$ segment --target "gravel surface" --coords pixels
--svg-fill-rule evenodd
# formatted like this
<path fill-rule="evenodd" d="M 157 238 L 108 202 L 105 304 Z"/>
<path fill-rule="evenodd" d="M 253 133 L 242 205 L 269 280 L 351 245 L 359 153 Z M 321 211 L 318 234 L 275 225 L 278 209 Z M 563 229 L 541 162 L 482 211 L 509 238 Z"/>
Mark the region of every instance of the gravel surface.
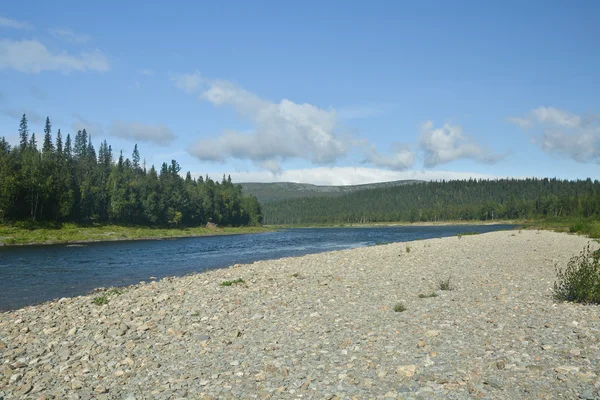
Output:
<path fill-rule="evenodd" d="M 600 384 L 600 307 L 558 303 L 551 298 L 556 264 L 563 266 L 590 241 L 584 237 L 543 231 L 505 231 L 477 235 L 399 243 L 239 265 L 190 276 L 153 281 L 122 289 L 122 293 L 106 291 L 57 301 L 0 314 L 0 399 L 203 399 L 252 398 L 377 399 L 479 398 L 502 399 L 545 398 L 598 399 Z M 453 290 L 439 291 L 438 283 L 449 277 Z M 394 312 L 397 303 L 404 303 L 405 312 Z M 222 282 L 244 279 L 227 287 Z M 437 297 L 419 297 L 435 293 Z"/>

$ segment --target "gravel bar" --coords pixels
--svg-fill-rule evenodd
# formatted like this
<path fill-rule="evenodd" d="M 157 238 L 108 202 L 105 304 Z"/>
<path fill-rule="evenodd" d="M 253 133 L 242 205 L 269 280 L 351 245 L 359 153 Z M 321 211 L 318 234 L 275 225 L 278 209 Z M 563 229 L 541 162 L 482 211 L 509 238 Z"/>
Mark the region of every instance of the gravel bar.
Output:
<path fill-rule="evenodd" d="M 257 262 L 187 276 L 140 283 L 130 287 L 59 300 L 0 314 L 0 398 L 9 399 L 307 399 L 451 399 L 598 398 L 600 386 L 600 306 L 557 303 L 552 296 L 556 265 L 563 266 L 590 241 L 585 237 L 551 232 L 522 230 L 399 243 Z M 439 290 L 439 282 L 449 277 L 453 290 Z M 395 312 L 400 302 L 407 310 Z"/>

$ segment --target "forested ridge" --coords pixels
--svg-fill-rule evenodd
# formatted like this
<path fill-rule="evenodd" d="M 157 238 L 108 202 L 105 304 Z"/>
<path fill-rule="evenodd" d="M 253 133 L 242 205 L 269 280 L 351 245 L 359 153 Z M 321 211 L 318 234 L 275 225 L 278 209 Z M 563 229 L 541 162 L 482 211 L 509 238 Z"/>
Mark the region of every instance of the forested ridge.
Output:
<path fill-rule="evenodd" d="M 572 217 L 583 218 L 600 217 L 600 182 L 591 179 L 572 181 L 553 179 L 532 179 L 523 180 L 511 179 L 489 180 L 464 180 L 416 183 L 409 185 L 377 189 L 368 189 L 334 198 L 317 197 L 289 200 L 263 204 L 264 224 L 346 223 L 442 221 L 459 220 L 476 220 L 487 221 L 503 219 L 524 219 Z"/>
<path fill-rule="evenodd" d="M 104 139 L 97 153 L 91 139 L 85 129 L 77 132 L 73 141 L 68 134 L 64 140 L 59 128 L 53 141 L 51 123 L 47 117 L 40 152 L 35 133 L 29 134 L 27 117 L 23 114 L 19 129 L 20 144 L 12 148 L 4 137 L 0 137 L 0 222 L 30 221 L 83 222 L 168 226 L 199 226 L 209 222 L 229 226 L 256 225 L 262 222 L 261 208 L 255 196 L 243 196 L 241 186 L 232 184 L 230 177 L 216 182 L 207 177 L 195 179 L 188 173 L 184 179 L 180 174 L 180 166 L 174 159 L 169 164 L 163 163 L 159 172 L 152 165 L 148 170 L 142 161 L 136 144 L 130 158 L 124 158 L 122 153 L 115 159 L 111 146 Z"/>

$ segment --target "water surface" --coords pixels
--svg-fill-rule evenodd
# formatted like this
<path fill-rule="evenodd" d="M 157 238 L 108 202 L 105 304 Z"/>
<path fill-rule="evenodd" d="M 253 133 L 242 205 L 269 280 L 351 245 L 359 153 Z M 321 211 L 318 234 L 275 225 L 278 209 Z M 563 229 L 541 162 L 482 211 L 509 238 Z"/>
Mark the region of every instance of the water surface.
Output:
<path fill-rule="evenodd" d="M 127 241 L 92 243 L 79 247 L 64 245 L 53 245 L 0 248 L 0 310 L 9 310 L 58 298 L 86 294 L 93 288 L 134 284 L 152 277 L 161 278 L 167 276 L 182 275 L 241 263 L 372 245 L 381 242 L 397 242 L 451 236 L 464 232 L 485 232 L 512 229 L 513 225 L 461 226 L 420 226 L 398 227 L 341 228 L 289 229 L 270 233 L 140 241 Z"/>

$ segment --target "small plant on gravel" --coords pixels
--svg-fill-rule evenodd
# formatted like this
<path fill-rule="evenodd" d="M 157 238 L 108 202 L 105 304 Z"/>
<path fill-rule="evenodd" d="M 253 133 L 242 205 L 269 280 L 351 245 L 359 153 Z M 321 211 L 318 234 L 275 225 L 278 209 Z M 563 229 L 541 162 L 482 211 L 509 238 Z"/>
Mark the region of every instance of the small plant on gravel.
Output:
<path fill-rule="evenodd" d="M 420 298 L 431 298 L 439 296 L 436 294 L 438 293 L 432 292 L 428 294 L 426 294 L 422 293 L 417 296 Z"/>
<path fill-rule="evenodd" d="M 581 252 L 578 256 L 572 257 L 564 270 L 556 267 L 557 275 L 557 280 L 554 284 L 554 294 L 557 299 L 563 301 L 569 301 L 581 303 L 587 303 L 600 304 L 600 250 L 591 250 L 589 243 Z"/>
<path fill-rule="evenodd" d="M 92 303 L 95 305 L 103 305 L 108 304 L 108 296 L 106 295 L 101 295 L 93 298 Z"/>
<path fill-rule="evenodd" d="M 113 288 L 106 293 L 109 295 L 120 295 L 124 293 L 122 289 L 117 288 Z"/>
<path fill-rule="evenodd" d="M 397 312 L 403 312 L 407 310 L 407 309 L 403 303 L 399 303 L 394 306 L 394 311 Z"/>
<path fill-rule="evenodd" d="M 246 282 L 241 278 L 239 278 L 232 281 L 224 281 L 219 285 L 224 286 L 231 286 L 235 284 L 241 284 Z"/>
<path fill-rule="evenodd" d="M 377 242 L 376 241 L 375 246 L 383 245 L 387 245 L 390 243 L 388 242 Z"/>
<path fill-rule="evenodd" d="M 406 253 L 410 253 L 411 249 L 409 246 L 406 246 Z"/>
<path fill-rule="evenodd" d="M 297 278 L 299 278 L 300 274 L 296 272 L 297 273 L 293 273 L 292 276 L 292 277 Z"/>
<path fill-rule="evenodd" d="M 469 231 L 470 232 L 465 232 L 457 234 L 458 239 L 461 239 L 463 235 L 464 236 L 468 236 L 481 234 L 479 232 Z"/>
<path fill-rule="evenodd" d="M 443 279 L 439 281 L 438 286 L 440 290 L 445 291 L 450 291 L 454 289 L 451 283 L 451 277 L 446 278 L 448 279 Z"/>

